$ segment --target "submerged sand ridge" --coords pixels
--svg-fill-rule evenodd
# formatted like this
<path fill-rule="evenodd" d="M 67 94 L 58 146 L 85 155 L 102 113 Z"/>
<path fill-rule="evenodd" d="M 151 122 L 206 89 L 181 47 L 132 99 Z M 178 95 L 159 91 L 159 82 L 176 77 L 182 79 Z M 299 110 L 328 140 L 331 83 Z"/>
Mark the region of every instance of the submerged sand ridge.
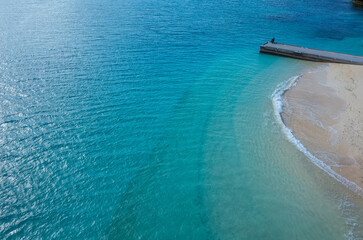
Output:
<path fill-rule="evenodd" d="M 282 118 L 287 127 L 290 128 L 296 138 L 316 157 L 322 161 L 337 173 L 362 188 L 363 188 L 363 66 L 358 66 L 339 64 L 328 64 L 330 65 L 314 72 L 304 74 L 297 83 L 296 86 L 285 92 L 283 96 L 284 105 L 282 114 Z"/>

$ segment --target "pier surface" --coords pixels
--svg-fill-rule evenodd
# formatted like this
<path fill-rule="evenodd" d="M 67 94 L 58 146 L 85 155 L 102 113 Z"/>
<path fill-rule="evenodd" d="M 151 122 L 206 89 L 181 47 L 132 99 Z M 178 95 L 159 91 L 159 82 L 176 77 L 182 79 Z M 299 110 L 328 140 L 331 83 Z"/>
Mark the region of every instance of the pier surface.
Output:
<path fill-rule="evenodd" d="M 340 53 L 321 50 L 285 44 L 268 42 L 260 46 L 260 52 L 283 56 L 311 61 L 324 62 L 344 63 L 348 64 L 363 65 L 363 57 L 346 54 Z"/>

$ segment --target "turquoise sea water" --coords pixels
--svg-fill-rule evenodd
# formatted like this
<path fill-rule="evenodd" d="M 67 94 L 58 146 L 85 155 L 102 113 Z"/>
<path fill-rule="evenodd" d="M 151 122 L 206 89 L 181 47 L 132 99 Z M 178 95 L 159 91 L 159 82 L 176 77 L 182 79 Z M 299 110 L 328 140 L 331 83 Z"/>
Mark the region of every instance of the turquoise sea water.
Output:
<path fill-rule="evenodd" d="M 275 36 L 276 41 L 335 51 L 363 55 L 363 11 L 352 8 L 350 1 L 329 0 L 201 1 L 124 0 L 118 1 L 21 0 L 17 1 L 1 1 L 0 21 L 0 239 L 268 239 L 363 239 L 363 208 L 353 200 L 354 195 L 318 168 L 284 136 L 274 114 L 271 96 L 279 84 L 318 64 L 259 54 L 259 45 Z"/>

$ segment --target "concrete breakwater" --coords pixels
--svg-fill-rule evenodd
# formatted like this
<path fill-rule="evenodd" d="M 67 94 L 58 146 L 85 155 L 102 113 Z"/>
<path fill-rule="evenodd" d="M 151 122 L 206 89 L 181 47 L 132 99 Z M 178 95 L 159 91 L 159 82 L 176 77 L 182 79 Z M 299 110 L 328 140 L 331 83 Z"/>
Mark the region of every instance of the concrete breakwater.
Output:
<path fill-rule="evenodd" d="M 359 56 L 352 55 L 334 52 L 303 47 L 291 45 L 280 43 L 274 43 L 270 41 L 260 46 L 260 53 L 266 53 L 283 56 L 305 60 L 311 61 L 322 62 L 344 63 L 347 64 L 363 65 L 363 57 Z"/>

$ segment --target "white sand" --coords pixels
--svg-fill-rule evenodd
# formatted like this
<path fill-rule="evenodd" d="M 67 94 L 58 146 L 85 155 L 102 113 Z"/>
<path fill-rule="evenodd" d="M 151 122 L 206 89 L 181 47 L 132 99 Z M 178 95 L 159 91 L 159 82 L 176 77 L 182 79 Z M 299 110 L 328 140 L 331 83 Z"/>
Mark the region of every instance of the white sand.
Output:
<path fill-rule="evenodd" d="M 343 154 L 356 160 L 356 163 L 345 167 L 334 169 L 339 173 L 357 184 L 363 189 L 363 66 L 339 65 L 331 65 L 327 72 L 327 84 L 336 90 L 337 95 L 346 102 L 346 109 L 340 116 L 340 120 L 334 126 L 338 132 L 340 141 L 347 147 L 344 149 L 336 149 Z"/>
<path fill-rule="evenodd" d="M 363 188 L 363 66 L 359 66 L 339 64 L 329 64 L 329 67 L 322 71 L 304 74 L 295 87 L 285 93 L 283 97 L 286 102 L 282 115 L 285 124 L 292 130 L 294 135 L 305 145 L 310 152 L 331 167 L 334 171 L 350 181 L 356 183 L 359 187 Z"/>

